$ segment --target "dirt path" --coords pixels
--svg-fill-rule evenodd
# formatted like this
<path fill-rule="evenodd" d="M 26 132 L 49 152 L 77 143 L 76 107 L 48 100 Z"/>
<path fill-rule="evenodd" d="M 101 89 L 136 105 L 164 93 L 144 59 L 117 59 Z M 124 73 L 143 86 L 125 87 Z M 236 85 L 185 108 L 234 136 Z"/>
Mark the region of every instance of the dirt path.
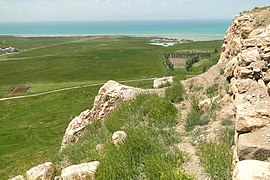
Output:
<path fill-rule="evenodd" d="M 58 89 L 44 92 L 34 94 L 19 96 L 10 97 L 4 98 L 0 98 L 0 101 L 4 101 L 16 99 L 20 99 L 30 97 L 34 97 L 43 95 L 50 94 L 58 92 L 66 91 L 70 90 L 83 88 L 96 86 L 100 86 L 104 84 L 105 82 L 101 83 L 98 83 L 86 85 L 77 86 L 65 88 Z M 156 78 L 146 78 L 144 79 L 139 79 L 131 80 L 119 81 L 119 83 L 137 82 L 142 81 L 153 80 Z"/>
<path fill-rule="evenodd" d="M 200 166 L 200 162 L 199 158 L 196 154 L 196 149 L 190 142 L 190 138 L 188 137 L 184 137 L 182 140 L 182 142 L 178 144 L 178 148 L 182 151 L 186 153 L 187 153 L 189 160 L 185 163 L 184 167 L 185 171 L 189 173 L 195 177 L 196 179 L 201 180 L 210 180 L 210 179 L 206 173 L 205 173 L 204 169 Z"/>
<path fill-rule="evenodd" d="M 181 151 L 187 154 L 188 158 L 188 161 L 184 164 L 184 168 L 186 172 L 187 172 L 193 176 L 198 180 L 210 180 L 209 176 L 207 174 L 204 170 L 202 166 L 201 167 L 199 158 L 196 153 L 197 151 L 195 146 L 193 146 L 191 142 L 192 142 L 191 137 L 185 132 L 184 123 L 183 121 L 179 121 L 181 122 L 176 126 L 176 130 L 181 134 L 183 135 L 181 142 L 177 144 L 177 146 L 179 149 Z M 189 108 L 190 108 L 188 102 L 183 102 L 179 104 L 175 104 L 175 105 L 179 111 L 180 112 L 179 117 L 181 117 L 181 119 L 185 119 L 186 116 Z"/>

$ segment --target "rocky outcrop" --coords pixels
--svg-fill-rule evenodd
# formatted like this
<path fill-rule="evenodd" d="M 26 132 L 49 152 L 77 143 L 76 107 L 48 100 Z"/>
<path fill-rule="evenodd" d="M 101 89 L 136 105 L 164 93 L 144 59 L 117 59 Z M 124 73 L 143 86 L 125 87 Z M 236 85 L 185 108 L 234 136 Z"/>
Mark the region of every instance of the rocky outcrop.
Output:
<path fill-rule="evenodd" d="M 219 64 L 225 64 L 224 75 L 230 83 L 230 89 L 234 97 L 233 101 L 235 108 L 235 118 L 236 142 L 234 158 L 236 166 L 234 175 L 234 179 L 270 179 L 269 162 L 261 162 L 264 161 L 270 161 L 269 133 L 270 119 L 270 106 L 269 87 L 270 78 L 269 74 L 270 70 L 270 25 L 264 18 L 270 16 L 270 8 L 266 8 L 260 12 L 252 13 L 254 12 L 241 14 L 235 18 L 225 37 Z"/>
<path fill-rule="evenodd" d="M 167 77 L 166 77 L 155 79 L 153 85 L 154 88 L 160 88 L 165 86 L 169 86 L 172 85 L 173 81 L 173 77 L 171 76 Z"/>
<path fill-rule="evenodd" d="M 32 168 L 26 172 L 26 176 L 28 180 L 38 180 L 36 179 L 45 180 L 53 180 L 56 174 L 56 169 L 53 163 L 49 162 L 46 162 L 46 163 L 38 165 L 38 166 Z"/>
<path fill-rule="evenodd" d="M 94 180 L 95 178 L 95 173 L 97 169 L 100 164 L 98 161 L 94 161 L 94 162 L 80 164 L 78 165 L 73 165 L 66 168 L 62 170 L 61 175 L 61 179 L 64 180 L 73 180 L 77 179 L 86 180 Z"/>
<path fill-rule="evenodd" d="M 120 84 L 114 81 L 110 80 L 100 88 L 98 94 L 95 98 L 93 107 L 91 110 L 87 110 L 83 112 L 78 116 L 73 119 L 69 124 L 64 135 L 61 146 L 61 151 L 67 147 L 68 145 L 76 143 L 83 132 L 86 126 L 90 124 L 96 120 L 101 120 L 105 117 L 117 107 L 122 102 L 133 98 L 142 93 L 156 93 L 162 95 L 164 91 L 158 90 L 146 90 L 132 87 Z"/>

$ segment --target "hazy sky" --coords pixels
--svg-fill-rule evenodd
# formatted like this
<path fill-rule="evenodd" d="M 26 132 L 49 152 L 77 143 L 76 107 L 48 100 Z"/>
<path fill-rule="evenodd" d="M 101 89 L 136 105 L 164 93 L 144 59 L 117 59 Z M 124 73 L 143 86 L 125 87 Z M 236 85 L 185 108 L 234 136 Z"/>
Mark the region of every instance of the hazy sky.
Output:
<path fill-rule="evenodd" d="M 265 6 L 270 5 L 270 0 L 0 0 L 0 21 L 57 21 L 80 20 L 82 21 L 87 20 L 125 20 L 164 19 L 225 19 L 232 18 L 241 11 L 251 9 L 257 6 Z"/>

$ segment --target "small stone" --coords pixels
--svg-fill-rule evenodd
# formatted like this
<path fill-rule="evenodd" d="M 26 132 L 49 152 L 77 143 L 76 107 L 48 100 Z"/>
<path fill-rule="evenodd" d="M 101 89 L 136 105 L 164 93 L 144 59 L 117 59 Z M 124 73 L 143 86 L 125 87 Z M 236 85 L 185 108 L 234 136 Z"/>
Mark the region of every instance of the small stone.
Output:
<path fill-rule="evenodd" d="M 19 175 L 10 179 L 11 180 L 27 180 L 23 177 L 25 176 Z"/>
<path fill-rule="evenodd" d="M 112 137 L 112 140 L 113 144 L 117 145 L 122 144 L 127 136 L 125 132 L 123 131 L 117 131 L 116 133 L 115 131 Z"/>
<path fill-rule="evenodd" d="M 156 88 L 160 88 L 164 86 L 168 86 L 172 85 L 173 81 L 173 77 L 171 76 L 168 77 L 160 78 L 154 80 L 153 87 Z"/>
<path fill-rule="evenodd" d="M 80 164 L 78 165 L 73 165 L 66 168 L 62 170 L 61 175 L 62 180 L 95 180 L 95 173 L 97 169 L 100 164 L 98 161 L 94 161 L 94 162 Z"/>
<path fill-rule="evenodd" d="M 38 165 L 38 166 L 32 168 L 26 172 L 26 176 L 28 180 L 44 179 L 45 180 L 53 180 L 56 174 L 56 169 L 53 163 L 49 162 L 46 162 L 46 163 Z"/>

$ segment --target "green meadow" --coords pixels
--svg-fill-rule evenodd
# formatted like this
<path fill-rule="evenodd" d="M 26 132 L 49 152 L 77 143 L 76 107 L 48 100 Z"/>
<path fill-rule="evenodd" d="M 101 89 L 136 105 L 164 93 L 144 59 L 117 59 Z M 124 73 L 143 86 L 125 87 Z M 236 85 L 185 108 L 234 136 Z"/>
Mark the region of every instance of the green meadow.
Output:
<path fill-rule="evenodd" d="M 0 47 L 14 47 L 22 50 L 21 52 L 8 55 L 0 56 L 0 98 L 31 94 L 69 87 L 99 83 L 103 83 L 111 79 L 118 81 L 135 80 L 158 77 L 179 72 L 182 74 L 191 76 L 203 72 L 205 65 L 209 66 L 216 62 L 218 54 L 215 55 L 215 59 L 199 63 L 192 68 L 190 72 L 186 72 L 184 68 L 169 73 L 163 58 L 164 53 L 182 50 L 195 49 L 213 51 L 221 48 L 222 41 L 197 42 L 193 42 L 176 45 L 172 47 L 165 47 L 149 45 L 150 38 L 145 38 L 122 36 L 100 36 L 78 37 L 22 37 L 0 36 Z M 12 100 L 0 101 L 0 176 L 5 179 L 19 174 L 36 165 L 46 161 L 50 161 L 58 153 L 63 135 L 70 120 L 81 112 L 92 107 L 93 100 L 101 85 L 91 87 L 87 87 L 65 91 L 34 97 Z M 126 84 L 144 88 L 151 88 L 152 84 L 152 80 L 126 83 Z M 10 94 L 8 89 L 25 85 L 30 88 L 26 92 L 17 94 Z"/>

